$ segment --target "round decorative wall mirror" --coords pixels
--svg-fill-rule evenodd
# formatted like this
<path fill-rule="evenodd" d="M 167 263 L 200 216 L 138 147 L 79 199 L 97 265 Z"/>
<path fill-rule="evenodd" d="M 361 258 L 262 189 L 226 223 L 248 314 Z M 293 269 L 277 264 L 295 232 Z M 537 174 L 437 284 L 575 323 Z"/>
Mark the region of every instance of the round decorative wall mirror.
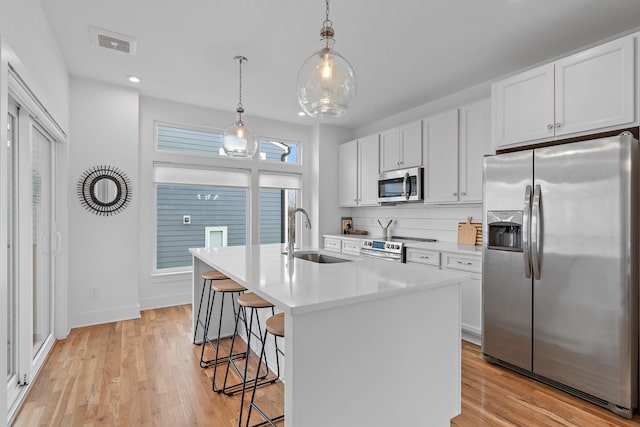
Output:
<path fill-rule="evenodd" d="M 131 200 L 132 193 L 131 182 L 127 175 L 115 167 L 109 166 L 96 166 L 85 171 L 80 178 L 77 185 L 77 191 L 79 199 L 83 206 L 88 210 L 98 215 L 104 216 L 113 215 L 125 209 Z"/>

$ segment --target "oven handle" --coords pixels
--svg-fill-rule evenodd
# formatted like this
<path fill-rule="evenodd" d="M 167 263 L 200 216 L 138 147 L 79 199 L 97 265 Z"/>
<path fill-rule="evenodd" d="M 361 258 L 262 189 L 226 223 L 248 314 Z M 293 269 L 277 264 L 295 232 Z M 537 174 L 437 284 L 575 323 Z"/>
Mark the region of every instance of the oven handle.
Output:
<path fill-rule="evenodd" d="M 361 256 L 370 258 L 379 259 L 390 261 L 401 261 L 401 257 L 399 254 L 397 257 L 388 255 L 389 254 L 380 254 L 376 252 L 373 252 L 363 248 L 359 251 Z"/>

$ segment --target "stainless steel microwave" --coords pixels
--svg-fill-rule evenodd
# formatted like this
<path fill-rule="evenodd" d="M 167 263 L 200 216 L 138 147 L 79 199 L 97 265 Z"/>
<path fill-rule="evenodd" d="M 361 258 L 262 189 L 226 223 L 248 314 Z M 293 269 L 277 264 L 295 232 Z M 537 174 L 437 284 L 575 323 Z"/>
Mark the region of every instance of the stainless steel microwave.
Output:
<path fill-rule="evenodd" d="M 392 203 L 418 201 L 423 201 L 423 167 L 414 168 L 390 171 L 380 173 L 378 179 L 378 201 L 381 203 L 393 202 Z"/>

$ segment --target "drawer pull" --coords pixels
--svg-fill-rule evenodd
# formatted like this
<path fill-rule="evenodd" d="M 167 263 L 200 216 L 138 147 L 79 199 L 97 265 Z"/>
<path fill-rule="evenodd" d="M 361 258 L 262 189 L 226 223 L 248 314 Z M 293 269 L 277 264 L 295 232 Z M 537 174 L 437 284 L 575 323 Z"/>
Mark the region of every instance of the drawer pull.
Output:
<path fill-rule="evenodd" d="M 456 261 L 457 264 L 462 265 L 470 266 L 474 263 L 470 262 Z"/>
<path fill-rule="evenodd" d="M 430 257 L 428 256 L 421 256 L 418 258 L 425 259 L 430 259 Z"/>

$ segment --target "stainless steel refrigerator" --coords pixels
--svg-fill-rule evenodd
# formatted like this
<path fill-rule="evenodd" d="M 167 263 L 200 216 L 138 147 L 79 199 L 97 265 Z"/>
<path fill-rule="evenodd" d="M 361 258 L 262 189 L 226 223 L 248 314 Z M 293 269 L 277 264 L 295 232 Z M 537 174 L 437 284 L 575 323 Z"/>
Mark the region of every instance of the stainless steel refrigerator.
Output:
<path fill-rule="evenodd" d="M 557 387 L 630 418 L 638 404 L 638 270 L 639 266 L 638 167 L 638 141 L 626 131 L 619 136 L 596 139 L 503 154 L 485 158 L 484 167 L 483 286 L 483 326 L 482 351 L 486 360 L 499 364 Z"/>

